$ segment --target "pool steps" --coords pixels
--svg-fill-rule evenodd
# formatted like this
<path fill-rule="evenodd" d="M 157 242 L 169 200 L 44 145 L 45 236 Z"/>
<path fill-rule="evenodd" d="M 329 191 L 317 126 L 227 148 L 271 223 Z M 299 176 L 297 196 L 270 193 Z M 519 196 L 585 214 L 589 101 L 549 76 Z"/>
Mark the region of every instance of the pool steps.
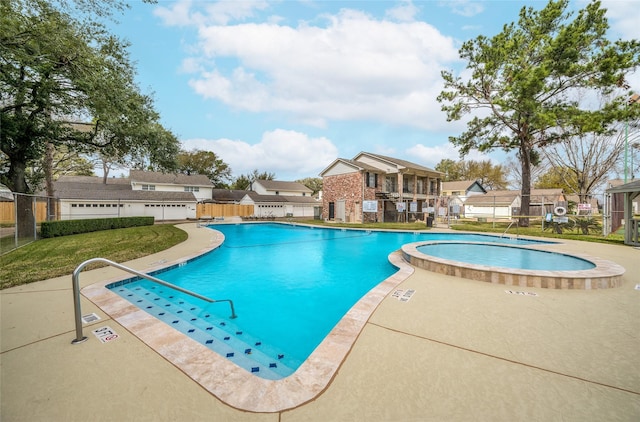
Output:
<path fill-rule="evenodd" d="M 121 285 L 110 289 L 115 293 L 177 330 L 255 375 L 265 379 L 278 380 L 290 375 L 296 370 L 286 364 L 291 360 L 285 354 L 266 345 L 246 332 L 240 330 L 231 320 L 221 317 L 206 309 L 188 301 L 185 297 L 176 292 L 161 286 L 144 286 L 137 284 Z M 294 362 L 296 369 L 298 365 Z"/>

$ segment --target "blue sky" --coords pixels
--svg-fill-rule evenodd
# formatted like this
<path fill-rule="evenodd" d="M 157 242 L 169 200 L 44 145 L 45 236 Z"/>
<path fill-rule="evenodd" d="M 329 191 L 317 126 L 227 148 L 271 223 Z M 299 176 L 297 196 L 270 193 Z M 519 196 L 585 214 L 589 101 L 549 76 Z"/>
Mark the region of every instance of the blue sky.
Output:
<path fill-rule="evenodd" d="M 448 137 L 464 132 L 464 123 L 447 123 L 436 97 L 442 89 L 441 70 L 463 69 L 457 53 L 462 42 L 480 35 L 491 36 L 501 31 L 504 24 L 516 21 L 522 5 L 543 8 L 547 1 L 329 1 L 249 1 L 159 0 L 156 5 L 135 1 L 111 28 L 115 34 L 131 42 L 130 53 L 138 72 L 138 83 L 143 92 L 152 93 L 164 126 L 175 133 L 186 150 L 199 149 L 213 151 L 231 167 L 234 177 L 256 170 L 275 173 L 278 180 L 294 180 L 317 175 L 336 158 L 353 158 L 360 150 L 393 156 L 433 168 L 443 158 L 459 159 L 458 153 L 448 142 Z M 640 0 L 604 1 L 613 38 L 640 38 Z M 503 162 L 506 157 L 501 151 L 482 155 L 473 151 L 467 158 Z M 584 7 L 585 1 L 576 0 L 570 5 L 573 9 Z M 640 75 L 634 75 L 631 81 L 633 87 L 640 87 Z"/>

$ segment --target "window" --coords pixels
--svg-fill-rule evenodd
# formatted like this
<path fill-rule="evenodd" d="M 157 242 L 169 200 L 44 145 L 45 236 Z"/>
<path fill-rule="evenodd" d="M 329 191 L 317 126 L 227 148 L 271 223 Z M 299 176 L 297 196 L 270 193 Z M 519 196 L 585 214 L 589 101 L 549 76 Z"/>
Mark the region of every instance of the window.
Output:
<path fill-rule="evenodd" d="M 155 191 L 155 185 L 143 184 L 142 185 L 142 190 L 153 191 Z"/>
<path fill-rule="evenodd" d="M 375 188 L 377 185 L 377 174 L 375 173 L 366 172 L 365 175 L 366 181 L 365 179 L 366 187 L 370 187 Z"/>
<path fill-rule="evenodd" d="M 394 176 L 386 176 L 385 179 L 385 192 L 397 192 L 397 184 L 396 177 Z"/>
<path fill-rule="evenodd" d="M 421 194 L 426 194 L 426 179 L 422 177 L 418 177 L 417 180 L 417 188 L 416 193 Z"/>
<path fill-rule="evenodd" d="M 199 192 L 199 187 L 195 186 L 185 186 L 184 189 L 185 192 Z"/>
<path fill-rule="evenodd" d="M 435 180 L 431 180 L 430 183 L 430 185 L 429 194 L 434 195 L 438 195 L 439 193 L 437 189 L 437 184 Z"/>

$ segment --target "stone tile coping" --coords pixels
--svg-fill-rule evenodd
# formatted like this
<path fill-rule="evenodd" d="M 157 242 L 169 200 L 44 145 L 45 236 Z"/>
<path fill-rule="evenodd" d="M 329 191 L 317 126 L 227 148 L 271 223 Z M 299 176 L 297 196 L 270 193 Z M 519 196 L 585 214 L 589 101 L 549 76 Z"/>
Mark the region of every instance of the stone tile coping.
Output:
<path fill-rule="evenodd" d="M 586 260 L 594 264 L 596 268 L 574 271 L 535 270 L 499 267 L 467 263 L 428 255 L 421 252 L 416 248 L 425 245 L 443 243 L 460 243 L 460 241 L 424 241 L 402 245 L 402 252 L 404 259 L 412 265 L 432 272 L 475 280 L 511 286 L 557 289 L 598 289 L 616 287 L 620 287 L 625 269 L 616 263 L 596 257 L 578 253 L 568 254 L 561 254 Z M 538 250 L 553 253 L 560 253 L 545 249 L 545 244 L 529 245 L 508 246 L 523 249 Z M 476 244 L 485 244 L 490 247 L 497 244 L 481 242 L 466 242 Z"/>

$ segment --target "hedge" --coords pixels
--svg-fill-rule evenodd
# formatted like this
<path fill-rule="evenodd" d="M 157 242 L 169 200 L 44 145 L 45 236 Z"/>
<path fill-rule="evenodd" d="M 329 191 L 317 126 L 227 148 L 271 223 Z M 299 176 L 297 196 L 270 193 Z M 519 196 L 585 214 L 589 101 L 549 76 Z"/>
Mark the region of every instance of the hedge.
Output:
<path fill-rule="evenodd" d="M 121 218 L 103 218 L 75 220 L 46 221 L 41 223 L 41 238 L 47 238 L 106 230 L 150 225 L 154 225 L 154 217 L 123 217 Z"/>

